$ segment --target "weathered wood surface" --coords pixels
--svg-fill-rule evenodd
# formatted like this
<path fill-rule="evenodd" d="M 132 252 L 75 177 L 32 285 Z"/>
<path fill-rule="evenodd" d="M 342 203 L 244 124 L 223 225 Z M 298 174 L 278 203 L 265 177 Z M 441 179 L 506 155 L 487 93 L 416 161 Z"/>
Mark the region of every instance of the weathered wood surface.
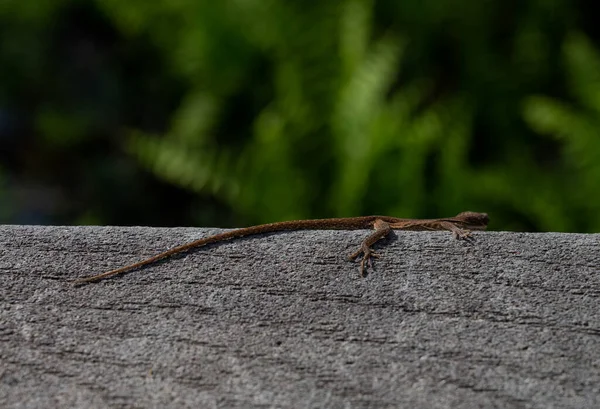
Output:
<path fill-rule="evenodd" d="M 2 407 L 160 408 L 169 407 L 212 408 L 328 407 L 337 408 L 519 408 L 600 407 L 600 235 L 566 234 L 478 233 L 474 245 L 456 241 L 445 232 L 400 232 L 381 246 L 375 273 L 360 279 L 356 265 L 345 260 L 368 232 L 314 231 L 280 233 L 216 244 L 104 282 L 80 287 L 70 286 L 70 280 L 130 263 L 219 230 L 183 228 L 47 227 L 1 226 L 0 231 L 0 402 Z"/>

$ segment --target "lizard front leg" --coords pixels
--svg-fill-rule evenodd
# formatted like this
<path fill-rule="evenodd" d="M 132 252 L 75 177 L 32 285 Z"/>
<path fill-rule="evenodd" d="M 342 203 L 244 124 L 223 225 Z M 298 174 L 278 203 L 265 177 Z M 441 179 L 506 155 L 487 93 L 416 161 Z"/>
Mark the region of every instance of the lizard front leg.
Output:
<path fill-rule="evenodd" d="M 372 250 L 371 246 L 381 239 L 387 236 L 392 230 L 391 225 L 388 223 L 380 219 L 376 219 L 373 225 L 375 230 L 375 231 L 366 238 L 362 243 L 360 248 L 356 252 L 349 256 L 349 260 L 353 261 L 362 253 L 363 255 L 360 266 L 360 270 L 362 278 L 366 276 L 365 264 L 372 266 L 371 258 L 376 258 L 380 256 Z"/>
<path fill-rule="evenodd" d="M 455 239 L 473 240 L 472 236 L 471 235 L 472 232 L 469 230 L 463 229 L 459 227 L 455 224 L 450 222 L 444 221 L 439 223 L 441 224 L 440 225 L 443 229 L 448 230 L 452 232 Z"/>

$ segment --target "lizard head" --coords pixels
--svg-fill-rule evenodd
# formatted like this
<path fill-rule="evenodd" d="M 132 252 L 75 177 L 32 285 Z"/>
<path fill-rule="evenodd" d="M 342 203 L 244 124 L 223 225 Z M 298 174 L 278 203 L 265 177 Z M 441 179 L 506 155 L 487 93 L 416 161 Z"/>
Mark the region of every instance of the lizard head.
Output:
<path fill-rule="evenodd" d="M 481 213 L 466 211 L 467 212 L 462 212 L 457 215 L 456 218 L 461 219 L 464 227 L 470 230 L 485 230 L 489 222 L 489 216 L 485 213 Z"/>

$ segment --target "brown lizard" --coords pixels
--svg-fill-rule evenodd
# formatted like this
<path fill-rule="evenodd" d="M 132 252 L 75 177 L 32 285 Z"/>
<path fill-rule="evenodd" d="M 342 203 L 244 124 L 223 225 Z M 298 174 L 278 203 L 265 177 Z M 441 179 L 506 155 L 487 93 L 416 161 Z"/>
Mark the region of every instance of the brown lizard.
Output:
<path fill-rule="evenodd" d="M 471 230 L 485 230 L 489 220 L 487 214 L 467 211 L 460 213 L 454 217 L 435 219 L 405 219 L 386 216 L 374 216 L 286 221 L 260 225 L 232 230 L 207 237 L 176 247 L 162 253 L 139 262 L 96 275 L 76 280 L 73 284 L 82 284 L 94 282 L 132 270 L 158 261 L 165 258 L 197 247 L 251 235 L 281 231 L 318 229 L 333 230 L 343 230 L 376 229 L 362 243 L 360 248 L 348 258 L 353 261 L 362 253 L 360 268 L 361 275 L 365 277 L 365 263 L 370 265 L 372 257 L 379 257 L 370 247 L 380 239 L 385 237 L 393 230 L 409 230 L 413 231 L 436 230 L 444 230 L 451 231 L 456 239 L 466 239 L 470 237 Z"/>

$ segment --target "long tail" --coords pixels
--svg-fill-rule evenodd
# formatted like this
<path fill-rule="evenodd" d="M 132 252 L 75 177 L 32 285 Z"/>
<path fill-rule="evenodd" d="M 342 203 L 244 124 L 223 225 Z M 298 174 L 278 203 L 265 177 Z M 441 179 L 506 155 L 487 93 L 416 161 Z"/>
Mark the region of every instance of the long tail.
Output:
<path fill-rule="evenodd" d="M 135 269 L 151 264 L 173 255 L 187 251 L 193 248 L 201 247 L 212 243 L 225 241 L 236 238 L 264 233 L 269 233 L 279 231 L 311 229 L 344 229 L 369 228 L 369 222 L 373 217 L 361 217 L 352 219 L 328 219 L 306 220 L 289 221 L 266 224 L 233 230 L 203 238 L 171 249 L 157 255 L 135 263 L 96 275 L 75 280 L 73 284 L 78 285 L 96 282 Z"/>
<path fill-rule="evenodd" d="M 157 255 L 132 264 L 89 277 L 81 278 L 74 281 L 73 284 L 78 285 L 95 282 L 135 269 L 151 264 L 173 255 L 187 251 L 193 248 L 201 247 L 212 243 L 229 240 L 235 238 L 261 233 L 268 233 L 276 229 L 270 229 L 270 225 L 261 225 L 247 228 L 239 229 L 217 234 L 190 242 L 173 248 Z M 288 230 L 293 227 L 286 228 L 287 226 L 280 224 L 276 230 Z"/>

